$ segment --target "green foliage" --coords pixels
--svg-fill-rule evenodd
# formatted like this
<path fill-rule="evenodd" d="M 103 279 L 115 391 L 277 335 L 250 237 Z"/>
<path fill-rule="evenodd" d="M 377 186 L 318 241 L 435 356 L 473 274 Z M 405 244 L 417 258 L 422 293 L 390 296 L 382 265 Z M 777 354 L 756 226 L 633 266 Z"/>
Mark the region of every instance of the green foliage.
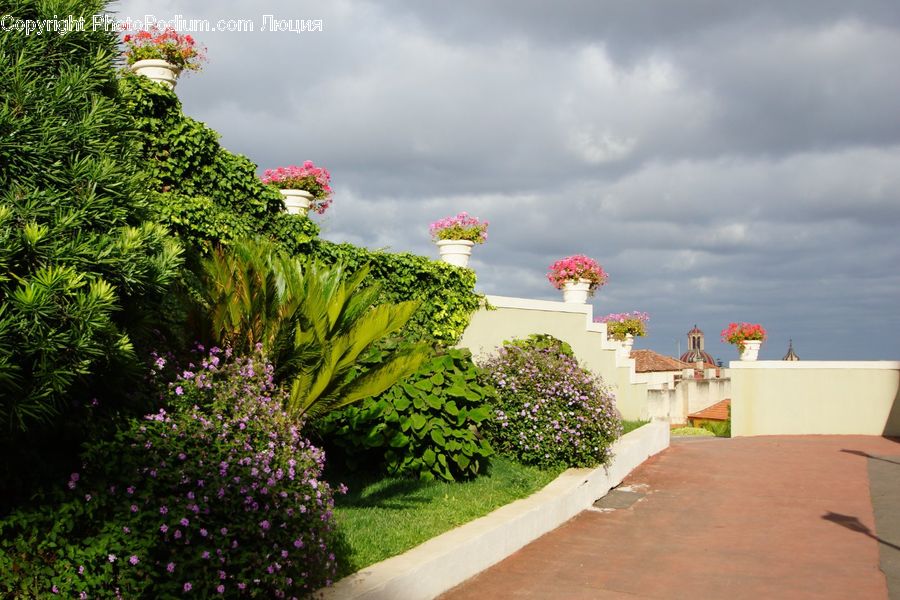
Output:
<path fill-rule="evenodd" d="M 418 307 L 418 301 L 374 305 L 380 293 L 379 285 L 365 286 L 368 268 L 363 268 L 348 276 L 341 266 L 326 268 L 311 262 L 305 266 L 301 294 L 304 300 L 298 306 L 292 351 L 293 359 L 286 367 L 293 373 L 288 411 L 298 416 L 318 417 L 328 412 L 382 392 L 418 368 L 426 354 L 425 346 L 418 344 L 393 351 L 379 364 L 360 373 L 355 363 L 384 338 L 404 326 Z"/>
<path fill-rule="evenodd" d="M 560 465 L 576 467 L 589 467 L 604 463 L 610 458 L 611 444 L 621 433 L 622 427 L 612 394 L 598 377 L 580 366 L 562 342 L 549 336 L 534 336 L 528 340 L 504 344 L 483 366 L 488 380 L 495 386 L 499 399 L 494 405 L 494 414 L 486 429 L 493 445 L 500 452 L 528 464 L 543 466 Z"/>
<path fill-rule="evenodd" d="M 180 250 L 164 229 L 147 221 L 148 198 L 137 165 L 131 119 L 123 116 L 112 62 L 117 54 L 115 33 L 87 27 L 85 31 L 40 35 L 11 30 L 0 31 L 0 343 L 0 427 L 7 431 L 25 430 L 37 424 L 60 422 L 59 415 L 71 405 L 75 388 L 102 371 L 119 371 L 134 360 L 135 335 L 153 323 L 155 313 L 180 264 Z M 50 0 L 42 2 L 6 2 L 2 13 L 16 19 L 52 19 L 59 15 L 83 16 L 88 23 L 104 2 Z"/>
<path fill-rule="evenodd" d="M 502 457 L 496 457 L 491 460 L 489 471 L 470 481 L 460 483 L 435 480 L 418 480 L 407 477 L 385 477 L 369 472 L 340 476 L 351 489 L 347 495 L 336 498 L 335 513 L 339 528 L 347 543 L 347 551 L 340 554 L 339 576 L 347 575 L 410 549 L 440 534 L 471 521 L 515 500 L 529 496 L 553 480 L 562 469 L 543 470 L 525 466 Z"/>
<path fill-rule="evenodd" d="M 297 253 L 318 234 L 318 227 L 308 218 L 285 213 L 281 195 L 276 189 L 263 184 L 256 175 L 256 166 L 246 157 L 228 152 L 219 143 L 217 133 L 203 124 L 184 115 L 179 100 L 173 91 L 134 74 L 125 74 L 120 83 L 128 112 L 136 127 L 141 133 L 139 145 L 142 165 L 150 177 L 149 187 L 155 192 L 153 206 L 158 219 L 176 233 L 191 250 L 206 253 L 216 246 L 242 238 L 261 236 L 277 241 L 291 254 Z"/>
<path fill-rule="evenodd" d="M 226 346 L 240 354 L 251 353 L 258 343 L 277 361 L 292 342 L 295 315 L 302 301 L 302 264 L 277 251 L 277 247 L 264 241 L 240 240 L 230 247 L 217 247 L 202 263 L 203 275 L 201 281 L 201 306 L 194 320 L 205 325 L 201 338 L 220 346 Z"/>
<path fill-rule="evenodd" d="M 730 419 L 723 421 L 703 421 L 700 426 L 705 430 L 709 431 L 717 437 L 731 437 L 731 423 Z"/>
<path fill-rule="evenodd" d="M 167 388 L 168 409 L 141 419 L 133 418 L 111 439 L 94 441 L 87 446 L 83 467 L 71 475 L 66 490 L 61 481 L 53 504 L 28 505 L 0 521 L 0 596 L 7 598 L 60 598 L 175 598 L 189 590 L 199 598 L 230 597 L 272 598 L 298 596 L 314 591 L 334 576 L 332 494 L 328 484 L 320 480 L 325 455 L 298 434 L 295 420 L 280 409 L 284 394 L 273 385 L 271 368 L 259 356 L 229 360 L 214 351 Z"/>
<path fill-rule="evenodd" d="M 532 334 L 524 339 L 516 339 L 504 341 L 504 346 L 509 346 L 518 348 L 524 350 L 544 350 L 571 358 L 575 357 L 574 352 L 568 343 L 549 334 Z"/>
<path fill-rule="evenodd" d="M 259 236 L 271 239 L 291 255 L 303 254 L 329 265 L 343 264 L 349 274 L 367 264 L 371 269 L 365 284 L 381 284 L 380 304 L 419 300 L 421 305 L 402 332 L 409 340 L 426 340 L 451 345 L 458 341 L 482 298 L 474 292 L 475 276 L 473 271 L 407 253 L 387 253 L 318 239 L 319 228 L 308 218 L 285 213 L 280 193 L 270 186 L 263 185 L 255 173 L 255 165 L 245 157 L 228 152 L 220 146 L 217 134 L 204 125 L 183 115 L 177 96 L 170 90 L 137 76 L 125 75 L 120 83 L 130 115 L 141 132 L 140 149 L 144 168 L 150 173 L 150 187 L 154 192 L 153 207 L 157 218 L 180 237 L 187 248 L 205 255 L 218 245 L 229 245 L 238 239 Z"/>
<path fill-rule="evenodd" d="M 472 314 L 480 305 L 483 297 L 473 291 L 476 279 L 474 271 L 457 267 L 421 256 L 405 253 L 389 253 L 364 249 L 347 244 L 336 244 L 316 239 L 310 246 L 310 255 L 327 264 L 342 263 L 351 273 L 363 265 L 370 266 L 369 282 L 381 284 L 382 292 L 378 302 L 397 302 L 409 300 L 419 300 L 422 306 L 413 316 L 404 331 L 404 338 L 411 340 L 423 340 L 449 345 L 456 344 L 468 325 Z"/>
<path fill-rule="evenodd" d="M 424 345 L 415 345 L 390 353 L 384 362 L 361 373 L 355 363 L 380 341 L 403 326 L 418 307 L 416 302 L 374 304 L 380 295 L 380 285 L 364 285 L 369 269 L 364 266 L 349 276 L 341 265 L 325 267 L 314 262 L 288 257 L 269 242 L 242 240 L 229 249 L 218 249 L 204 261 L 201 316 L 207 317 L 210 342 L 242 352 L 251 351 L 258 345 L 274 360 L 280 377 L 289 380 L 291 391 L 287 409 L 297 417 L 317 417 L 337 408 L 380 393 L 417 368 L 425 356 Z"/>
<path fill-rule="evenodd" d="M 322 435 L 345 451 L 349 457 L 358 459 L 360 454 L 375 451 L 387 473 L 394 475 L 415 475 L 424 479 L 438 478 L 449 481 L 471 478 L 482 472 L 493 452 L 489 444 L 479 433 L 478 428 L 491 416 L 490 403 L 496 397 L 493 389 L 478 382 L 478 371 L 468 350 L 448 349 L 422 365 L 417 372 L 379 396 L 334 414 L 321 425 Z"/>
<path fill-rule="evenodd" d="M 671 430 L 670 435 L 675 436 L 704 437 L 715 437 L 715 434 L 707 429 L 700 427 L 694 427 L 687 426 L 674 429 Z"/>

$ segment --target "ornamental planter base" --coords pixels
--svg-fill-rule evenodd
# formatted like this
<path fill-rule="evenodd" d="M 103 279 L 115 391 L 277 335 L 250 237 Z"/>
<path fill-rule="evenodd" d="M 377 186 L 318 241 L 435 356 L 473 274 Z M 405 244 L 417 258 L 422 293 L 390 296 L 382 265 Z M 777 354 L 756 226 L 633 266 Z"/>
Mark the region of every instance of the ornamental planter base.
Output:
<path fill-rule="evenodd" d="M 590 281 L 586 279 L 580 279 L 578 280 L 570 280 L 563 283 L 562 291 L 563 293 L 563 301 L 567 303 L 586 304 L 590 293 Z"/>
<path fill-rule="evenodd" d="M 450 264 L 460 267 L 467 267 L 474 243 L 474 242 L 466 240 L 440 240 L 436 242 L 440 255 L 441 260 Z"/>
<path fill-rule="evenodd" d="M 164 60 L 154 59 L 138 60 L 130 66 L 131 70 L 137 74 L 145 76 L 172 89 L 175 87 L 180 70 L 174 65 Z"/>
<path fill-rule="evenodd" d="M 619 345 L 617 349 L 619 356 L 626 359 L 630 357 L 634 342 L 634 336 L 631 334 L 626 334 L 625 339 L 618 342 Z"/>
<path fill-rule="evenodd" d="M 280 189 L 287 212 L 291 214 L 306 216 L 314 198 L 312 194 L 306 190 L 290 189 Z"/>
<path fill-rule="evenodd" d="M 740 355 L 740 361 L 757 361 L 758 355 L 762 342 L 761 340 L 747 340 L 743 342 L 744 348 Z"/>

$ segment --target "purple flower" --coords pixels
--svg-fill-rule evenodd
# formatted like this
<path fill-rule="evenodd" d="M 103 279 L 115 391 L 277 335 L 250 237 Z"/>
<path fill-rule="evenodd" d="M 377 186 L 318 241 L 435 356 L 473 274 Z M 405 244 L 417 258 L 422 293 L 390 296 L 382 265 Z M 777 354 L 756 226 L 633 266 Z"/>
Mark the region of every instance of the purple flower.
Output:
<path fill-rule="evenodd" d="M 116 555 L 114 554 L 109 554 L 108 557 L 107 556 L 109 562 L 112 563 L 116 561 L 117 559 Z"/>
<path fill-rule="evenodd" d="M 221 584 L 219 585 L 218 585 L 216 589 L 217 593 L 222 594 L 223 594 L 225 590 L 225 586 Z"/>
<path fill-rule="evenodd" d="M 188 592 L 192 590 L 192 585 L 190 582 L 186 582 L 183 587 L 183 591 L 186 592 Z"/>
<path fill-rule="evenodd" d="M 176 395 L 183 395 L 183 390 L 182 386 L 176 386 L 175 391 Z M 190 588 L 189 589 L 190 584 L 189 583 L 184 585 L 188 588 L 184 591 L 188 591 Z"/>
<path fill-rule="evenodd" d="M 169 573 L 173 573 L 175 569 L 175 563 L 173 562 L 169 562 L 166 567 L 167 572 Z"/>
<path fill-rule="evenodd" d="M 131 512 L 134 513 L 138 512 L 138 506 L 134 504 L 133 503 L 130 507 Z"/>
<path fill-rule="evenodd" d="M 52 593 L 57 594 L 59 593 L 59 591 L 58 587 L 54 584 L 51 589 Z"/>
<path fill-rule="evenodd" d="M 180 520 L 180 524 L 183 526 L 187 527 L 189 524 L 190 523 L 188 519 L 187 518 L 183 518 Z"/>
<path fill-rule="evenodd" d="M 162 524 L 159 529 L 160 531 L 161 532 L 165 534 L 168 530 L 169 529 L 167 525 L 166 524 Z"/>
<path fill-rule="evenodd" d="M 270 524 L 268 520 L 264 520 L 259 523 L 261 529 L 266 530 L 270 529 Z"/>
<path fill-rule="evenodd" d="M 159 510 L 160 514 L 165 515 L 168 513 L 168 509 L 167 506 L 163 505 L 164 506 L 161 506 Z"/>
<path fill-rule="evenodd" d="M 132 555 L 129 559 L 129 563 L 132 565 L 137 565 L 139 561 L 138 557 L 136 555 Z"/>

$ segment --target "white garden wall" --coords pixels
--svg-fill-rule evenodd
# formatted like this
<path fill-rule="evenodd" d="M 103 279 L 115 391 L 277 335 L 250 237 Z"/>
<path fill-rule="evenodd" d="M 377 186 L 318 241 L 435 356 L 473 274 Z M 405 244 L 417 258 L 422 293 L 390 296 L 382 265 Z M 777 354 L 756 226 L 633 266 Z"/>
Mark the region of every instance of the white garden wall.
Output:
<path fill-rule="evenodd" d="M 487 296 L 488 308 L 481 308 L 473 316 L 458 346 L 470 348 L 476 358 L 490 354 L 505 341 L 517 338 L 525 338 L 532 334 L 549 334 L 570 344 L 575 354 L 584 366 L 602 377 L 615 393 L 617 407 L 625 419 L 633 420 L 650 418 L 647 400 L 647 384 L 638 382 L 635 376 L 634 359 L 617 356 L 618 343 L 607 340 L 605 324 L 592 322 L 592 307 L 587 304 L 574 304 L 496 296 Z"/>
<path fill-rule="evenodd" d="M 736 361 L 730 363 L 729 373 L 732 391 L 732 436 L 803 434 L 831 434 L 900 435 L 900 361 L 851 361 Z"/>

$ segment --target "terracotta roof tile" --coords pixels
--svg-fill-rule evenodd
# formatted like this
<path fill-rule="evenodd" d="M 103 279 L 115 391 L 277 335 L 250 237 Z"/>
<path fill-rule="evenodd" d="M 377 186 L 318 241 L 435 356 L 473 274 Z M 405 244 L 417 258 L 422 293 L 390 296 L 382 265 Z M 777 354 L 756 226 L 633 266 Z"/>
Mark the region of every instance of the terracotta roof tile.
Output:
<path fill-rule="evenodd" d="M 704 409 L 688 415 L 688 419 L 697 418 L 695 419 L 717 420 L 726 421 L 729 417 L 730 399 L 725 399 Z"/>
<path fill-rule="evenodd" d="M 680 361 L 671 357 L 659 354 L 651 350 L 643 349 L 641 350 L 633 350 L 630 357 L 636 360 L 635 372 L 683 371 L 681 370 L 692 368 L 692 365 Z"/>

